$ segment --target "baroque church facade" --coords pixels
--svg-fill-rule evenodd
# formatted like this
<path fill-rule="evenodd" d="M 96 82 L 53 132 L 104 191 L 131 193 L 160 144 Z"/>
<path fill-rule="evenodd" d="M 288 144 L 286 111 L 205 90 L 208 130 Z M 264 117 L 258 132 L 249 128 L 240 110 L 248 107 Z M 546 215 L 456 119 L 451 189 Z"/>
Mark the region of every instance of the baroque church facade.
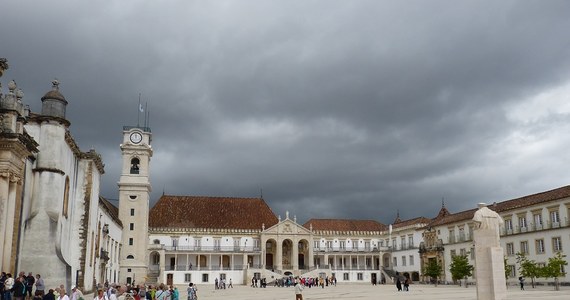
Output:
<path fill-rule="evenodd" d="M 388 225 L 374 220 L 311 219 L 301 224 L 286 211 L 283 218 L 273 212 L 263 198 L 162 195 L 154 206 L 150 208 L 152 141 L 151 128 L 136 126 L 123 127 L 120 149 L 122 156 L 121 176 L 118 183 L 119 201 L 118 208 L 99 195 L 101 177 L 104 173 L 104 164 L 95 150 L 81 151 L 71 134 L 70 124 L 65 115 L 68 102 L 59 90 L 59 82 L 53 81 L 51 90 L 42 97 L 42 112 L 33 114 L 23 103 L 23 92 L 10 80 L 7 94 L 0 95 L 0 269 L 9 272 L 29 271 L 42 274 L 48 287 L 62 284 L 79 286 L 85 291 L 93 290 L 96 283 L 109 282 L 136 283 L 162 282 L 172 284 L 212 284 L 216 278 L 232 279 L 233 284 L 249 284 L 252 278 L 265 278 L 269 281 L 286 276 L 334 276 L 338 282 L 390 282 L 397 276 L 409 277 L 415 281 L 429 281 L 421 272 L 426 263 L 434 260 L 443 265 L 441 281 L 452 282 L 449 266 L 454 255 L 472 253 L 473 209 L 452 214 L 443 206 L 434 218 L 420 217 L 404 220 L 398 217 Z M 510 282 L 516 282 L 519 273 L 514 254 L 521 252 L 540 263 L 544 263 L 557 252 L 567 253 L 570 248 L 570 186 L 488 205 L 505 219 L 505 224 L 501 230 L 501 244 L 505 250 Z M 568 274 L 560 282 L 570 282 Z"/>
<path fill-rule="evenodd" d="M 95 150 L 81 151 L 70 131 L 70 123 L 66 118 L 67 99 L 59 92 L 59 81 L 53 80 L 51 89 L 41 98 L 42 104 L 41 112 L 33 113 L 23 101 L 24 93 L 12 79 L 7 85 L 8 89 L 5 95 L 0 83 L 0 270 L 15 275 L 22 271 L 41 274 L 49 288 L 63 284 L 69 289 L 74 284 L 88 291 L 93 290 L 96 283 L 105 280 L 118 280 L 123 226 L 119 218 L 119 210 L 99 194 L 101 177 L 104 173 L 104 165 L 99 154 Z"/>

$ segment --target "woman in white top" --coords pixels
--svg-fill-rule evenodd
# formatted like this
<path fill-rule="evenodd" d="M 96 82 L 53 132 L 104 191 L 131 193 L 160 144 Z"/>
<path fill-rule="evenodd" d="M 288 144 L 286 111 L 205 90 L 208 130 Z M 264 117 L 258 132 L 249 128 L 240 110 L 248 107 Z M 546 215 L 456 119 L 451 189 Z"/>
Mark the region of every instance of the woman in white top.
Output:
<path fill-rule="evenodd" d="M 59 300 L 70 300 L 64 288 L 62 288 L 61 290 L 60 288 L 60 293 L 58 299 Z"/>
<path fill-rule="evenodd" d="M 300 284 L 300 280 L 298 279 L 297 279 L 294 287 L 295 295 L 295 299 L 298 300 L 303 300 L 302 292 L 303 288 L 304 287 Z"/>

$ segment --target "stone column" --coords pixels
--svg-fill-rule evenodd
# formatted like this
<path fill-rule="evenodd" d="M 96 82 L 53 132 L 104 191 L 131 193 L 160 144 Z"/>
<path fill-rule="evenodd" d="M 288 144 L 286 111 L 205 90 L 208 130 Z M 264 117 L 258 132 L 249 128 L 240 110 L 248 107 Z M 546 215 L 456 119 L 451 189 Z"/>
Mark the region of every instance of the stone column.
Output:
<path fill-rule="evenodd" d="M 501 300 L 506 299 L 506 285 L 504 259 L 503 249 L 500 245 L 499 238 L 499 225 L 503 223 L 501 217 L 495 212 L 489 209 L 483 204 L 479 204 L 479 209 L 475 214 L 473 220 L 478 225 L 474 232 L 475 256 L 475 275 L 477 283 L 477 300 Z"/>
<path fill-rule="evenodd" d="M 6 229 L 7 220 L 8 216 L 8 208 L 7 210 L 9 199 L 9 176 L 3 176 L 0 173 L 0 245 L 5 245 L 5 235 L 9 234 Z M 3 261 L 4 254 L 4 250 L 3 246 L 0 246 L 0 270 L 8 270 L 8 266 L 4 265 L 4 259 Z"/>
<path fill-rule="evenodd" d="M 284 242 L 280 239 L 279 238 L 276 242 L 276 255 L 274 265 L 275 269 L 280 270 L 282 270 L 283 269 L 282 264 L 282 242 Z"/>
<path fill-rule="evenodd" d="M 5 228 L 4 234 L 5 234 L 4 240 L 3 251 L 3 260 L 2 267 L 6 270 L 11 270 L 12 259 L 11 256 L 12 244 L 14 228 L 15 211 L 16 203 L 16 198 L 17 182 L 11 178 L 10 179 L 8 193 L 7 205 L 5 205 L 5 209 L 7 210 Z"/>
<path fill-rule="evenodd" d="M 299 263 L 298 262 L 298 242 L 295 238 L 293 241 L 292 239 L 292 248 L 293 246 L 292 253 L 292 260 L 291 258 L 292 265 L 292 269 L 294 270 L 298 270 Z"/>
<path fill-rule="evenodd" d="M 313 250 L 314 243 L 312 239 L 310 239 L 309 242 L 310 243 L 309 246 L 308 254 L 309 256 L 309 269 L 311 270 L 314 266 L 314 248 Z"/>

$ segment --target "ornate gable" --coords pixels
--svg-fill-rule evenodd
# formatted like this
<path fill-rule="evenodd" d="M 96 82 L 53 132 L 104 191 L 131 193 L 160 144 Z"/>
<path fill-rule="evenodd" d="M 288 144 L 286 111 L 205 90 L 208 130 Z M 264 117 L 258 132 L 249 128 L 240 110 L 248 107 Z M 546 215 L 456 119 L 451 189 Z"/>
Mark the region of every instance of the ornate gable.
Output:
<path fill-rule="evenodd" d="M 262 232 L 265 234 L 283 234 L 310 235 L 311 231 L 307 229 L 293 221 L 287 218 Z"/>

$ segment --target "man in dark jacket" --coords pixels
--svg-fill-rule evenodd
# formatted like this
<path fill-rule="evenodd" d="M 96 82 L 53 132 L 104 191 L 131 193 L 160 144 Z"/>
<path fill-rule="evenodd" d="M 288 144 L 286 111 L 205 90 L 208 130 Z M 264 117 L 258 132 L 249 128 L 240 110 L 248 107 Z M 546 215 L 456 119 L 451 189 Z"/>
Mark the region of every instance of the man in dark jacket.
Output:
<path fill-rule="evenodd" d="M 54 290 L 50 288 L 48 293 L 44 295 L 42 300 L 55 300 Z"/>
<path fill-rule="evenodd" d="M 14 285 L 11 290 L 13 293 L 13 299 L 16 300 L 22 300 L 25 296 L 26 292 L 25 277 L 21 276 L 16 279 Z"/>
<path fill-rule="evenodd" d="M 2 272 L 0 278 L 0 300 L 4 300 L 4 294 L 5 282 L 7 277 L 5 272 Z"/>
<path fill-rule="evenodd" d="M 25 278 L 26 290 L 28 295 L 27 298 L 31 300 L 33 298 L 32 295 L 32 290 L 35 283 L 35 278 L 32 273 L 33 272 L 29 272 L 28 276 L 26 277 Z"/>

